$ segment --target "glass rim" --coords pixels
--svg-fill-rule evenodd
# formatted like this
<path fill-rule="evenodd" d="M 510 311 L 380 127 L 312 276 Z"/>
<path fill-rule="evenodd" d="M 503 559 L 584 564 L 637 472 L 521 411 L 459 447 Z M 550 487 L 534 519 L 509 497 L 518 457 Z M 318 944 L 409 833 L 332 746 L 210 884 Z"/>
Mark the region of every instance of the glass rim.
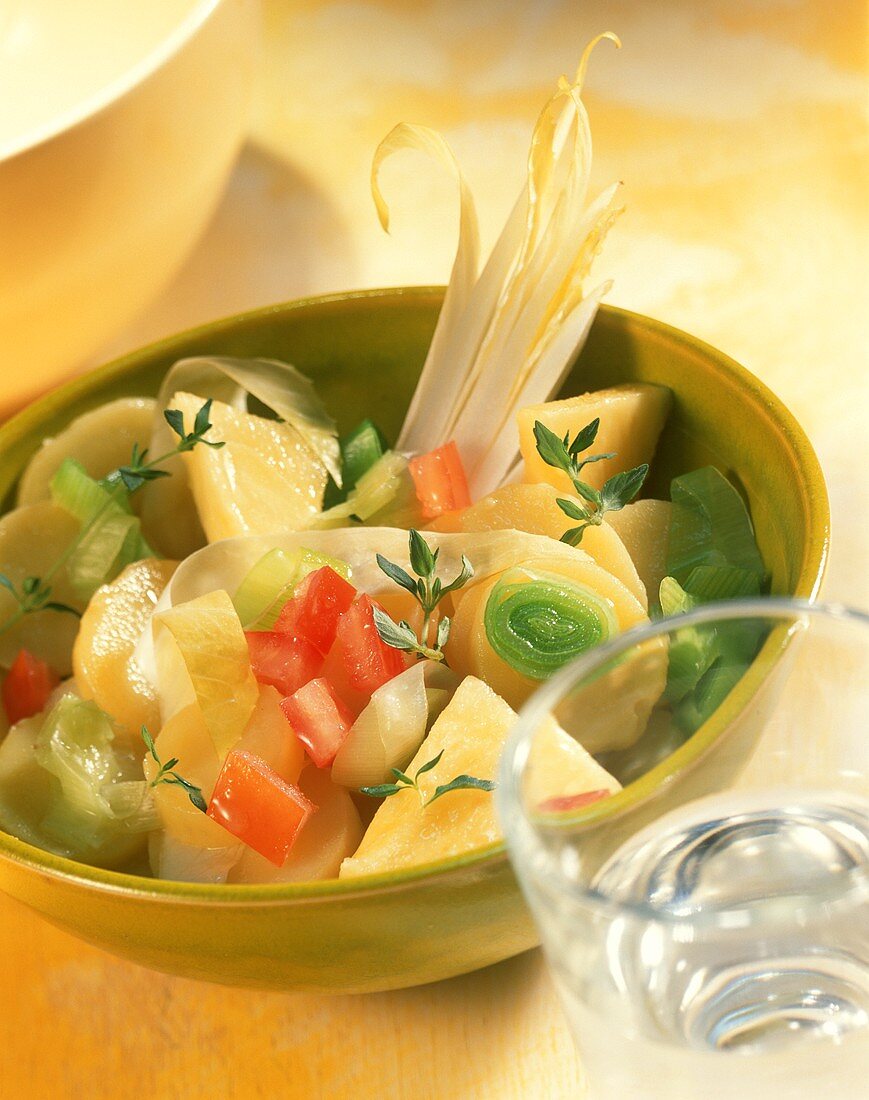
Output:
<path fill-rule="evenodd" d="M 534 734 L 541 720 L 550 713 L 569 687 L 592 674 L 615 658 L 645 642 L 671 633 L 674 629 L 735 619 L 770 619 L 782 622 L 807 615 L 814 620 L 869 628 L 869 613 L 837 602 L 823 602 L 791 597 L 753 597 L 710 602 L 687 612 L 643 623 L 582 654 L 561 668 L 529 697 L 518 712 L 518 718 L 506 740 L 499 759 L 495 803 L 512 862 L 531 853 L 543 856 L 533 875 L 549 886 L 604 915 L 633 917 L 651 924 L 688 925 L 715 924 L 718 917 L 745 911 L 745 907 L 705 913 L 679 914 L 660 910 L 641 902 L 619 900 L 574 881 L 559 871 L 526 812 L 521 791 L 521 786 Z M 523 874 L 517 870 L 517 876 L 522 884 Z"/>

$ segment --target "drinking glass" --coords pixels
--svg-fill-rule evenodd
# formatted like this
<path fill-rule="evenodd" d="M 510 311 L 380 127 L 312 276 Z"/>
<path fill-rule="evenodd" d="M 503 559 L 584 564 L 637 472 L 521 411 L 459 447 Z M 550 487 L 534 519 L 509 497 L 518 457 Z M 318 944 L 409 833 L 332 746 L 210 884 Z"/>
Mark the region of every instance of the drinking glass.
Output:
<path fill-rule="evenodd" d="M 588 1076 L 589 1097 L 611 1100 L 803 1100 L 816 1100 L 832 1088 L 838 1100 L 869 1098 L 869 617 L 856 611 L 792 600 L 766 599 L 713 604 L 636 629 L 581 656 L 538 689 L 525 706 L 502 758 L 497 798 L 511 858 L 536 922 Z M 553 720 L 624 784 L 608 795 L 601 777 L 576 782 L 576 769 L 552 766 Z"/>

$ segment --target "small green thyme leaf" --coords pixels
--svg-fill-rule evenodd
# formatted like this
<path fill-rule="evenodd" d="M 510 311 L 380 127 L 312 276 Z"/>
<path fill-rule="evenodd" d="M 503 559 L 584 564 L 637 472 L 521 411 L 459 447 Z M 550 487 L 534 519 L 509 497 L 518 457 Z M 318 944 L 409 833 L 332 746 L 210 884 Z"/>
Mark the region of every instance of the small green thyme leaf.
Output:
<path fill-rule="evenodd" d="M 466 556 L 462 554 L 460 573 L 447 585 L 436 575 L 439 549 L 432 550 L 419 532 L 411 528 L 409 532 L 409 558 L 412 569 L 417 576 L 416 580 L 400 566 L 377 554 L 376 559 L 381 570 L 392 580 L 415 597 L 423 612 L 423 623 L 418 635 L 405 620 L 397 624 L 382 610 L 375 608 L 374 613 L 375 626 L 382 641 L 393 648 L 416 653 L 419 657 L 444 662 L 443 648 L 449 636 L 449 620 L 442 619 L 437 628 L 434 646 L 429 645 L 431 618 L 437 606 L 446 595 L 463 587 L 474 574 L 473 568 Z"/>
<path fill-rule="evenodd" d="M 427 580 L 433 576 L 436 566 L 436 556 L 418 531 L 411 529 L 409 533 L 409 555 L 411 567 L 420 578 Z"/>
<path fill-rule="evenodd" d="M 597 436 L 600 424 L 600 419 L 596 418 L 579 431 L 573 441 L 568 447 L 568 454 L 573 457 L 586 450 L 593 444 Z"/>
<path fill-rule="evenodd" d="M 57 612 L 70 614 L 77 618 L 81 618 L 81 612 L 74 608 L 61 602 L 53 601 L 49 601 L 42 605 L 43 610 L 51 610 Z"/>
<path fill-rule="evenodd" d="M 569 518 L 581 521 L 580 525 L 564 532 L 560 541 L 575 546 L 580 543 L 584 532 L 588 527 L 600 525 L 606 512 L 620 510 L 637 495 L 648 473 L 649 466 L 645 464 L 610 477 L 599 491 L 581 479 L 580 474 L 585 465 L 616 457 L 612 452 L 590 455 L 581 460 L 577 457 L 595 442 L 600 424 L 599 418 L 595 418 L 577 433 L 572 443 L 567 433 L 562 441 L 540 421 L 534 423 L 534 432 L 538 453 L 547 464 L 566 473 L 570 479 L 577 495 L 594 507 L 586 508 L 564 498 L 557 498 L 557 504 Z"/>
<path fill-rule="evenodd" d="M 606 481 L 602 490 L 602 498 L 601 511 L 619 510 L 632 500 L 640 490 L 649 470 L 648 464 L 643 464 L 630 470 L 615 475 Z"/>
<path fill-rule="evenodd" d="M 557 498 L 556 503 L 567 516 L 573 519 L 580 520 L 587 520 L 591 513 L 587 509 L 573 501 L 563 498 Z"/>
<path fill-rule="evenodd" d="M 420 767 L 416 773 L 416 778 L 436 767 L 443 755 L 445 750 L 441 750 L 439 754 Z"/>
<path fill-rule="evenodd" d="M 180 410 L 174 409 L 168 409 L 164 411 L 164 418 L 170 427 L 179 437 L 183 441 L 186 435 L 184 427 L 183 414 Z"/>
<path fill-rule="evenodd" d="M 158 772 L 148 785 L 152 788 L 161 784 L 181 786 L 186 792 L 191 803 L 203 813 L 207 812 L 207 804 L 202 794 L 201 789 L 179 775 L 174 769 L 180 761 L 176 758 L 172 758 L 164 763 L 160 761 L 153 738 L 144 724 L 141 728 L 141 734 L 147 750 L 159 768 Z"/>
<path fill-rule="evenodd" d="M 383 785 L 363 787 L 359 788 L 360 792 L 370 797 L 381 798 L 385 798 L 395 794 L 401 790 L 406 788 L 396 784 L 381 784 Z"/>
<path fill-rule="evenodd" d="M 387 576 L 397 584 L 415 596 L 417 593 L 417 582 L 404 570 L 396 564 L 391 562 L 382 555 L 377 552 L 376 559 L 379 567 Z"/>
<path fill-rule="evenodd" d="M 360 792 L 372 797 L 388 798 L 404 790 L 415 789 L 424 809 L 444 795 L 452 791 L 466 789 L 474 789 L 491 792 L 496 786 L 495 782 L 464 774 L 457 776 L 447 783 L 437 786 L 433 794 L 427 800 L 419 786 L 419 778 L 436 767 L 444 755 L 445 750 L 441 750 L 436 756 L 421 766 L 417 771 L 413 779 L 397 768 L 390 769 L 397 782 L 359 788 Z"/>
<path fill-rule="evenodd" d="M 434 793 L 426 802 L 427 806 L 445 794 L 455 790 L 468 789 L 477 789 L 485 791 L 491 791 L 495 789 L 496 785 L 494 781 L 481 779 L 468 775 L 463 774 L 456 777 L 448 783 L 437 787 Z"/>

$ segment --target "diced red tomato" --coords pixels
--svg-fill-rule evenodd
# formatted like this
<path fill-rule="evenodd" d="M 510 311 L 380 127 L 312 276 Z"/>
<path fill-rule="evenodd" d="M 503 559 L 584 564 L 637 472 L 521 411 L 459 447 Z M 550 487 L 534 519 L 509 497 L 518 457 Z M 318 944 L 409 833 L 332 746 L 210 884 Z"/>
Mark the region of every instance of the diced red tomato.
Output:
<path fill-rule="evenodd" d="M 605 789 L 597 789 L 572 795 L 559 796 L 548 799 L 541 803 L 537 808 L 539 812 L 558 812 L 579 809 L 609 796 L 611 792 Z"/>
<path fill-rule="evenodd" d="M 284 695 L 289 695 L 320 673 L 324 659 L 322 653 L 310 641 L 277 631 L 246 631 L 246 637 L 248 642 L 252 669 L 258 682 L 274 686 Z"/>
<path fill-rule="evenodd" d="M 297 737 L 305 746 L 314 764 L 321 769 L 329 766 L 346 738 L 355 720 L 353 713 L 336 693 L 331 683 L 322 677 L 311 681 L 281 702 L 281 707 Z"/>
<path fill-rule="evenodd" d="M 425 519 L 432 519 L 446 512 L 468 507 L 471 503 L 466 474 L 456 444 L 452 440 L 430 452 L 410 459 L 409 468 Z"/>
<path fill-rule="evenodd" d="M 259 757 L 242 750 L 233 750 L 227 756 L 217 780 L 207 811 L 208 816 L 278 867 L 283 865 L 301 828 L 317 808 L 295 785 L 286 782 Z"/>
<path fill-rule="evenodd" d="M 12 724 L 41 712 L 45 707 L 52 692 L 59 682 L 59 678 L 47 663 L 35 657 L 27 649 L 21 649 L 3 682 L 2 689 L 2 700 L 8 720 Z"/>
<path fill-rule="evenodd" d="M 407 660 L 403 652 L 384 643 L 378 634 L 373 615 L 374 604 L 368 595 L 359 595 L 350 608 L 340 619 L 337 635 L 348 680 L 353 689 L 369 696 L 379 687 L 402 672 L 407 667 Z"/>
<path fill-rule="evenodd" d="M 312 643 L 324 657 L 328 653 L 335 640 L 339 619 L 350 607 L 356 595 L 356 589 L 328 565 L 309 573 L 298 586 L 293 596 L 284 606 L 274 627 L 275 631 L 287 633 Z"/>

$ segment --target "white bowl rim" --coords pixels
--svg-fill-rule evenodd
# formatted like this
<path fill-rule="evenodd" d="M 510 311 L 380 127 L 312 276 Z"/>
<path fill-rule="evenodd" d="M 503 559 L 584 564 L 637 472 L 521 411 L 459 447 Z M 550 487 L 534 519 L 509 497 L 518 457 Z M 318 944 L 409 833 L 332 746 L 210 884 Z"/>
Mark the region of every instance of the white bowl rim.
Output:
<path fill-rule="evenodd" d="M 130 93 L 171 60 L 199 31 L 226 0 L 195 0 L 187 14 L 158 45 L 120 76 L 110 81 L 96 92 L 84 98 L 49 121 L 14 138 L 4 145 L 0 142 L 0 165 L 36 148 L 90 120 Z"/>

